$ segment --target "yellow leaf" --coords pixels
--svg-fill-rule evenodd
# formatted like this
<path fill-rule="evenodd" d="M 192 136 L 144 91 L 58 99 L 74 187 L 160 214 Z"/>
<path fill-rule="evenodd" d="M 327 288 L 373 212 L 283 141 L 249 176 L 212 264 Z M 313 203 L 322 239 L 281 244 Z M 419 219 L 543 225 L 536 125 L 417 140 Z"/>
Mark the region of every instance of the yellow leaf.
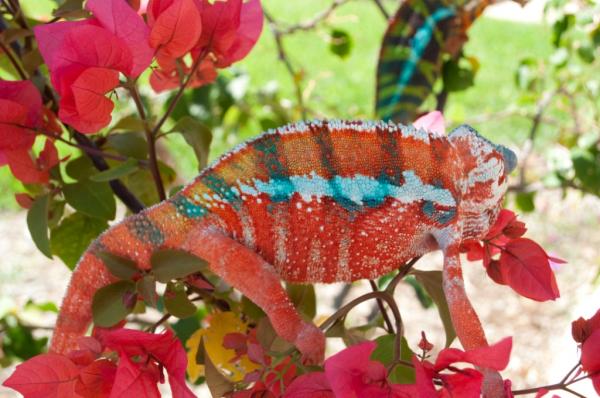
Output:
<path fill-rule="evenodd" d="M 239 333 L 246 334 L 247 330 L 247 324 L 242 321 L 237 314 L 230 312 L 221 312 L 213 315 L 210 320 L 210 327 L 196 331 L 188 340 L 185 345 L 188 347 L 188 374 L 193 382 L 199 377 L 204 374 L 204 366 L 196 364 L 196 357 L 201 337 L 204 342 L 205 351 L 219 371 L 230 380 L 234 382 L 242 381 L 245 375 L 259 368 L 261 366 L 251 361 L 250 361 L 246 354 L 237 360 L 232 362 L 236 355 L 234 350 L 223 347 L 224 336 L 230 333 Z"/>
<path fill-rule="evenodd" d="M 206 333 L 206 329 L 199 329 L 187 340 L 185 345 L 188 349 L 187 356 L 188 361 L 187 368 L 187 372 L 191 382 L 195 382 L 200 376 L 204 375 L 204 365 L 198 364 L 196 362 L 196 358 L 198 350 L 202 336 Z"/>

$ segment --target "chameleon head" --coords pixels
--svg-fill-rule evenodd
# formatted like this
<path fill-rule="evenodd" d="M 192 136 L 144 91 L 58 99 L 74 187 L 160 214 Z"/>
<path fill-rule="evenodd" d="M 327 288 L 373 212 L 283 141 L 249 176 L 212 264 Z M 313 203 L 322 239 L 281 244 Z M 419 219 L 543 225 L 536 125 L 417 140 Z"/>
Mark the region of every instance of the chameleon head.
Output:
<path fill-rule="evenodd" d="M 475 239 L 483 237 L 494 223 L 499 212 L 502 207 L 502 203 L 507 187 L 507 176 L 517 166 L 517 157 L 511 150 L 501 145 L 496 145 L 482 136 L 474 129 L 467 125 L 461 125 L 449 133 L 449 139 L 456 150 L 462 164 L 463 175 L 461 188 L 462 196 L 459 206 L 459 212 L 463 221 L 462 234 L 462 239 Z"/>

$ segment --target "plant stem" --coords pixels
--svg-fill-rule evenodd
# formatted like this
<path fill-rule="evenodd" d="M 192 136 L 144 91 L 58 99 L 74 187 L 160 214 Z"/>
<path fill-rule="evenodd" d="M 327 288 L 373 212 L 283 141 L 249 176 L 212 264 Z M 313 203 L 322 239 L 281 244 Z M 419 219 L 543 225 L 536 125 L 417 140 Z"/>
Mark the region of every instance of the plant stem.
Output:
<path fill-rule="evenodd" d="M 400 267 L 399 272 L 390 282 L 385 291 L 393 297 L 394 292 L 397 285 L 410 271 L 414 265 L 421 257 L 420 256 L 412 259 Z"/>
<path fill-rule="evenodd" d="M 142 101 L 135 82 L 133 81 L 128 81 L 126 87 L 130 93 L 132 98 L 133 99 L 143 124 L 147 143 L 148 145 L 148 158 L 150 169 L 160 201 L 164 201 L 166 197 L 164 186 L 159 170 L 156 149 L 156 134 L 150 129 Z"/>
<path fill-rule="evenodd" d="M 573 372 L 580 366 L 580 362 L 577 362 L 574 367 L 568 372 L 560 382 L 561 384 L 566 382 Z"/>
<path fill-rule="evenodd" d="M 61 142 L 72 147 L 76 148 L 81 150 L 87 154 L 93 154 L 108 159 L 124 162 L 130 159 L 129 157 L 114 154 L 105 152 L 99 149 L 92 147 L 88 147 L 72 142 L 50 132 L 39 129 L 34 130 L 47 137 Z M 148 161 L 144 160 L 137 160 L 138 165 L 144 167 L 148 167 Z M 30 129 L 26 126 L 18 126 L 23 128 Z"/>
<path fill-rule="evenodd" d="M 377 304 L 384 320 L 386 327 L 386 329 L 389 334 L 393 334 L 394 333 L 394 329 L 389 318 L 383 302 L 380 298 L 377 298 Z M 379 290 L 376 284 L 373 280 L 369 280 L 370 285 L 372 289 L 374 292 L 379 291 Z"/>
<path fill-rule="evenodd" d="M 201 63 L 207 55 L 207 50 L 203 50 L 194 62 L 188 75 L 171 102 L 168 107 L 167 110 L 155 126 L 151 133 L 154 137 L 158 133 L 163 125 L 174 110 L 178 102 L 181 98 L 183 94 L 185 89 L 189 84 L 192 78 L 195 74 Z"/>
<path fill-rule="evenodd" d="M 390 18 L 390 15 L 384 7 L 380 0 L 374 0 L 374 2 L 384 18 L 387 20 L 391 19 Z"/>
<path fill-rule="evenodd" d="M 391 310 L 394 316 L 396 325 L 395 330 L 396 328 L 394 351 L 394 363 L 398 363 L 401 359 L 401 339 L 404 333 L 404 329 L 402 320 L 399 309 L 392 296 L 390 296 L 387 292 L 378 291 L 374 292 L 368 293 L 353 300 L 342 307 L 327 319 L 324 323 L 320 325 L 321 330 L 326 330 L 331 326 L 339 319 L 345 316 L 348 312 L 361 303 L 371 299 L 381 299 L 387 303 Z"/>
<path fill-rule="evenodd" d="M 299 109 L 303 119 L 307 119 L 307 110 L 304 104 L 302 88 L 300 84 L 300 80 L 297 73 L 291 63 L 283 45 L 281 31 L 279 30 L 275 21 L 267 11 L 263 9 L 264 15 L 268 22 L 274 37 L 279 59 L 283 62 L 292 80 L 293 86 L 294 86 Z"/>
<path fill-rule="evenodd" d="M 127 188 L 120 180 L 111 180 L 109 183 L 114 193 L 128 208 L 132 212 L 137 213 L 145 208 L 144 204 L 139 201 Z M 98 151 L 98 149 L 93 141 L 83 134 L 78 132 L 73 132 L 73 136 L 77 143 L 82 147 Z M 103 157 L 86 151 L 84 148 L 84 151 L 92 161 L 94 165 L 100 172 L 110 168 Z"/>
<path fill-rule="evenodd" d="M 6 54 L 9 59 L 10 62 L 13 66 L 19 75 L 22 80 L 26 80 L 28 79 L 27 75 L 25 71 L 15 57 L 11 49 L 7 46 L 0 39 L 0 47 L 5 54 Z"/>
<path fill-rule="evenodd" d="M 147 331 L 154 333 L 155 331 L 158 327 L 159 326 L 166 321 L 171 317 L 171 314 L 167 313 L 166 313 L 157 321 L 149 327 L 148 326 Z"/>

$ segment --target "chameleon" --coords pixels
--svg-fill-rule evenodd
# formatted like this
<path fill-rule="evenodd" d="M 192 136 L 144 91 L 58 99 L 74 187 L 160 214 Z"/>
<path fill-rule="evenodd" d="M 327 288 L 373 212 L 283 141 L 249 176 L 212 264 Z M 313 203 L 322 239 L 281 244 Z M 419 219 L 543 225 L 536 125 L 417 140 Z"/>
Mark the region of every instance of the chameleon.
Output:
<path fill-rule="evenodd" d="M 461 241 L 483 237 L 497 217 L 507 186 L 507 175 L 516 165 L 516 156 L 510 150 L 487 140 L 466 124 L 446 135 L 391 122 L 317 120 L 291 124 L 269 131 L 225 154 L 204 170 L 187 186 L 167 200 L 123 220 L 99 236 L 83 255 L 74 271 L 59 313 L 49 351 L 64 354 L 77 347 L 77 338 L 85 333 L 92 320 L 91 304 L 95 291 L 115 280 L 101 260 L 100 251 L 134 260 L 140 269 L 150 269 L 152 251 L 166 248 L 183 250 L 207 261 L 212 272 L 237 289 L 264 310 L 278 335 L 297 346 L 305 363 L 323 363 L 325 341 L 323 332 L 312 323 L 303 319 L 294 307 L 281 283 L 349 282 L 384 275 L 412 258 L 440 249 L 444 253 L 443 286 L 457 335 L 465 350 L 488 345 L 479 320 L 465 293 L 459 256 Z"/>
<path fill-rule="evenodd" d="M 457 59 L 461 52 L 464 44 L 468 39 L 466 33 L 475 19 L 481 15 L 486 7 L 500 0 L 405 0 L 390 21 L 382 41 L 377 68 L 376 113 L 382 120 L 391 120 L 404 123 L 415 119 L 418 109 L 433 91 L 436 82 L 442 74 L 443 61 L 448 58 Z M 445 100 L 438 98 L 438 108 L 442 107 Z"/>

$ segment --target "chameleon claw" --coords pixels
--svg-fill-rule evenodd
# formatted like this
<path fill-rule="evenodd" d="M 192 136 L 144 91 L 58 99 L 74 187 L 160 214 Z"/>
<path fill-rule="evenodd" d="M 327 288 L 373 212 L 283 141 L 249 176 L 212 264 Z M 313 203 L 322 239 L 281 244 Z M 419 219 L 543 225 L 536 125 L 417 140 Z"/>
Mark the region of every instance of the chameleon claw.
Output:
<path fill-rule="evenodd" d="M 312 323 L 304 323 L 294 343 L 302 355 L 302 363 L 305 365 L 319 365 L 323 363 L 325 346 L 325 336 L 323 332 Z"/>

